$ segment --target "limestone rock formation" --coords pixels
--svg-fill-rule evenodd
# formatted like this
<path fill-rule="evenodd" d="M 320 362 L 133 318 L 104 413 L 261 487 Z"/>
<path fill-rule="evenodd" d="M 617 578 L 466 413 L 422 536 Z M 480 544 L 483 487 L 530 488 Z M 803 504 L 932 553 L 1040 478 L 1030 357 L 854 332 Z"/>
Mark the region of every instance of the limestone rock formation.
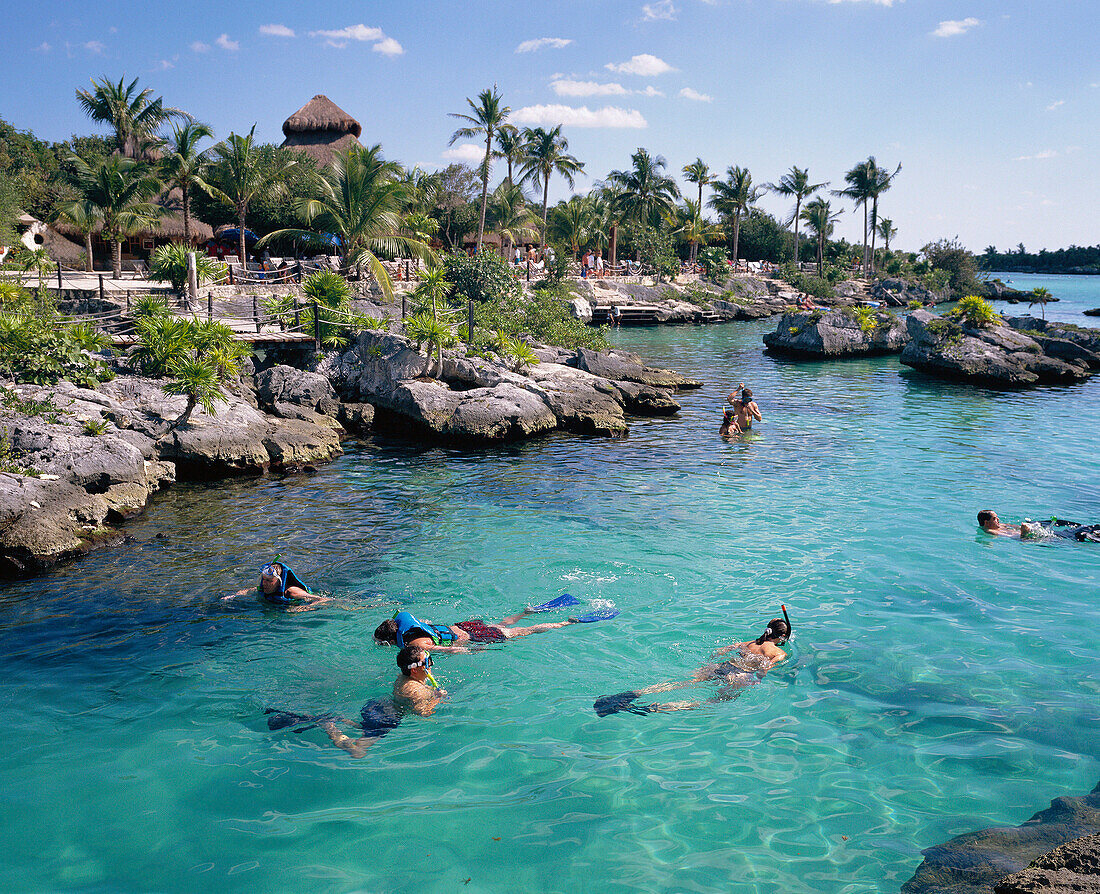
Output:
<path fill-rule="evenodd" d="M 994 887 L 994 894 L 1073 894 L 1100 894 L 1100 834 L 1080 838 L 1060 846 L 1053 851 L 1034 860 L 1027 868 L 1004 879 Z"/>
<path fill-rule="evenodd" d="M 845 309 L 828 311 L 822 310 L 793 312 L 784 314 L 773 333 L 764 333 L 763 340 L 769 352 L 790 357 L 816 359 L 881 355 L 901 352 L 909 338 L 904 324 L 892 312 L 867 310 L 862 319 L 856 311 Z"/>

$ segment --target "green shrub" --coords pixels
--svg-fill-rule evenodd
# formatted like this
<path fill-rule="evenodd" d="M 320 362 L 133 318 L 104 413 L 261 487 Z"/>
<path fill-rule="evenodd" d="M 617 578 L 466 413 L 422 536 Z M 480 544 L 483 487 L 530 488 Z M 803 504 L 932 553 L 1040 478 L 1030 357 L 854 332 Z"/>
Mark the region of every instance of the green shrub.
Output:
<path fill-rule="evenodd" d="M 83 430 L 84 434 L 90 436 L 98 436 L 104 434 L 108 428 L 108 423 L 102 419 L 89 419 L 84 423 Z"/>
<path fill-rule="evenodd" d="M 817 300 L 835 299 L 835 291 L 832 284 L 827 279 L 801 273 L 796 269 L 792 263 L 786 263 L 779 270 L 779 277 L 785 282 L 802 292 Z"/>
<path fill-rule="evenodd" d="M 443 258 L 447 281 L 452 284 L 451 297 L 453 301 L 464 303 L 468 301 L 478 302 L 506 300 L 522 291 L 514 275 L 513 270 L 504 260 L 491 251 L 483 251 L 472 257 L 459 253 L 449 254 Z M 561 251 L 556 257 L 568 266 L 568 260 Z"/>
<path fill-rule="evenodd" d="M 850 309 L 851 314 L 857 322 L 861 331 L 865 333 L 873 333 L 877 326 L 877 322 L 873 308 L 861 306 L 856 306 Z"/>
<path fill-rule="evenodd" d="M 723 286 L 729 278 L 730 273 L 729 260 L 725 249 L 719 246 L 713 246 L 702 250 L 697 254 L 698 261 L 705 271 L 705 277 Z"/>
<path fill-rule="evenodd" d="M 960 299 L 956 307 L 947 316 L 964 321 L 968 326 L 979 328 L 1002 321 L 1000 317 L 989 302 L 976 295 L 969 295 Z"/>
<path fill-rule="evenodd" d="M 158 247 L 151 253 L 149 265 L 149 279 L 158 282 L 168 282 L 176 293 L 183 294 L 187 284 L 187 256 L 192 250 L 186 245 L 178 243 L 169 243 Z M 196 269 L 198 286 L 203 285 L 221 277 L 226 269 L 226 265 L 212 258 L 196 253 Z"/>
<path fill-rule="evenodd" d="M 527 296 L 521 292 L 496 301 L 488 301 L 474 305 L 475 340 L 479 331 L 501 331 L 512 337 L 528 336 L 536 342 L 571 349 L 582 347 L 605 351 L 609 346 L 607 339 L 608 327 L 592 327 L 573 316 L 567 304 L 570 293 L 566 283 L 554 287 L 534 290 Z"/>
<path fill-rule="evenodd" d="M 0 431 L 0 472 L 4 472 L 31 477 L 39 477 L 40 473 L 36 469 L 24 465 L 18 460 L 22 459 L 12 446 L 9 435 L 6 431 Z"/>
<path fill-rule="evenodd" d="M 107 380 L 112 376 L 103 361 L 89 354 L 85 345 L 91 342 L 101 345 L 103 340 L 98 336 L 90 339 L 88 329 L 83 327 L 74 329 L 63 325 L 60 317 L 42 317 L 23 308 L 0 312 L 0 375 L 18 382 L 49 385 L 65 379 L 83 387 L 93 387 L 98 382 Z"/>
<path fill-rule="evenodd" d="M 27 417 L 42 417 L 46 422 L 55 424 L 61 421 L 62 411 L 52 402 L 52 395 L 42 399 L 22 398 L 12 389 L 0 385 L 0 403 L 5 408 Z"/>

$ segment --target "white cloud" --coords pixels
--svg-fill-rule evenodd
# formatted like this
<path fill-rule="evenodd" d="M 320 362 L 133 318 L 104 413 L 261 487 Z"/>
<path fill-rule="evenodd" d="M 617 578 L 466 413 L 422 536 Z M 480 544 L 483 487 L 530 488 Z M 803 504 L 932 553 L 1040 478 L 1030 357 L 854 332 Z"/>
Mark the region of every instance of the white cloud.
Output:
<path fill-rule="evenodd" d="M 1045 111 L 1054 111 L 1059 107 L 1065 104 L 1066 100 L 1057 100 L 1052 103 L 1046 107 Z"/>
<path fill-rule="evenodd" d="M 448 160 L 471 164 L 479 164 L 483 161 L 485 151 L 484 146 L 468 143 L 464 143 L 453 147 L 443 152 L 441 157 Z"/>
<path fill-rule="evenodd" d="M 46 53 L 51 50 L 51 46 L 48 42 L 43 42 L 35 48 L 35 52 Z"/>
<path fill-rule="evenodd" d="M 103 53 L 105 49 L 105 45 L 97 40 L 92 40 L 84 43 L 83 46 L 86 50 L 94 54 L 98 55 Z"/>
<path fill-rule="evenodd" d="M 649 84 L 644 90 L 636 91 L 639 95 L 650 97 L 663 97 L 665 93 Z"/>
<path fill-rule="evenodd" d="M 600 128 L 646 128 L 647 123 L 639 111 L 608 106 L 597 110 L 591 110 L 584 106 L 577 108 L 564 105 L 549 104 L 524 107 L 512 113 L 512 120 L 518 123 L 534 126 L 550 126 L 563 125 L 577 127 Z"/>
<path fill-rule="evenodd" d="M 686 99 L 699 102 L 712 102 L 712 97 L 711 96 L 701 93 L 689 87 L 685 87 L 679 91 L 679 96 Z"/>
<path fill-rule="evenodd" d="M 231 40 L 227 34 L 224 33 L 219 36 L 215 42 L 218 47 L 230 51 L 236 51 L 240 49 L 240 45 L 238 41 Z"/>
<path fill-rule="evenodd" d="M 626 95 L 631 92 L 618 83 L 600 83 L 593 81 L 581 81 L 564 78 L 552 80 L 550 86 L 558 96 L 581 97 L 615 95 Z"/>
<path fill-rule="evenodd" d="M 643 15 L 643 21 L 654 21 L 665 20 L 670 21 L 674 20 L 677 11 L 673 4 L 672 0 L 658 0 L 655 3 L 643 5 L 642 9 Z"/>
<path fill-rule="evenodd" d="M 166 59 L 161 59 L 156 64 L 153 71 L 166 71 L 174 67 L 173 63 Z"/>
<path fill-rule="evenodd" d="M 515 49 L 516 54 L 536 51 L 545 48 L 551 48 L 560 49 L 574 42 L 570 39 L 544 37 L 542 38 L 528 40 L 521 42 Z"/>
<path fill-rule="evenodd" d="M 341 41 L 354 40 L 364 42 L 382 41 L 386 36 L 381 28 L 369 27 L 362 24 L 358 24 L 341 29 L 313 31 L 309 32 L 309 37 L 322 37 L 332 41 Z"/>
<path fill-rule="evenodd" d="M 267 24 L 259 27 L 259 33 L 268 36 L 288 38 L 292 38 L 296 36 L 294 30 L 282 24 Z"/>
<path fill-rule="evenodd" d="M 971 17 L 960 20 L 949 20 L 941 21 L 936 29 L 932 32 L 933 36 L 940 37 L 950 37 L 962 35 L 973 28 L 981 24 L 980 20 Z"/>
<path fill-rule="evenodd" d="M 191 50 L 196 53 L 205 53 L 210 51 L 211 47 L 210 45 L 201 41 L 196 41 L 189 45 Z"/>
<path fill-rule="evenodd" d="M 1014 161 L 1044 160 L 1057 157 L 1058 153 L 1054 150 L 1048 150 L 1043 150 L 1033 155 L 1021 156 L 1015 158 Z"/>
<path fill-rule="evenodd" d="M 391 37 L 387 37 L 372 46 L 372 50 L 387 56 L 398 56 L 403 54 L 404 50 L 400 43 L 395 39 Z"/>
<path fill-rule="evenodd" d="M 605 68 L 614 72 L 650 77 L 672 72 L 677 70 L 661 59 L 649 54 L 640 54 L 632 57 L 629 61 L 621 63 L 608 63 Z"/>

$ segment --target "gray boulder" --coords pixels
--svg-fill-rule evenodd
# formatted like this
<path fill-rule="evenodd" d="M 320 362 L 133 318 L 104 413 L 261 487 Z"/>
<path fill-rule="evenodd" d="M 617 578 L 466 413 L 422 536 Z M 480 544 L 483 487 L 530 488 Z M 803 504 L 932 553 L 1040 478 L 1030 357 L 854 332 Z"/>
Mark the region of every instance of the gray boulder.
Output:
<path fill-rule="evenodd" d="M 1100 894 L 1100 833 L 1071 841 L 1036 859 L 1025 869 L 1004 879 L 994 887 L 994 894 L 1080 894 L 1086 892 Z"/>
<path fill-rule="evenodd" d="M 557 364 L 541 364 L 528 371 L 532 383 L 531 390 L 545 402 L 562 428 L 582 434 L 612 436 L 624 436 L 628 429 L 624 414 L 625 401 L 619 389 L 607 380 L 577 369 Z"/>
<path fill-rule="evenodd" d="M 884 302 L 887 306 L 902 307 L 908 306 L 910 302 L 917 301 L 924 305 L 932 305 L 941 300 L 936 294 L 919 284 L 896 278 L 885 278 L 875 282 L 870 289 L 870 295 L 873 300 Z"/>
<path fill-rule="evenodd" d="M 320 374 L 296 369 L 285 365 L 278 365 L 262 371 L 255 378 L 255 394 L 260 407 L 279 416 L 297 418 L 293 412 L 287 412 L 287 406 L 303 407 L 326 416 L 335 416 L 338 410 L 336 394 L 328 378 Z"/>
<path fill-rule="evenodd" d="M 579 348 L 576 353 L 575 362 L 576 367 L 599 377 L 615 381 L 620 380 L 658 387 L 681 390 L 701 387 L 702 383 L 668 370 L 651 368 L 643 365 L 638 355 L 623 351 L 598 352 L 585 348 Z"/>
<path fill-rule="evenodd" d="M 763 340 L 769 352 L 790 357 L 816 359 L 881 355 L 901 352 L 909 338 L 905 326 L 894 314 L 887 311 L 870 311 L 867 318 L 874 326 L 865 331 L 859 318 L 853 310 L 802 311 L 783 314 L 774 333 L 764 333 Z"/>
<path fill-rule="evenodd" d="M 517 440 L 556 428 L 557 419 L 540 395 L 509 382 L 503 382 L 492 387 L 454 390 L 444 383 L 435 380 L 415 379 L 397 385 L 384 401 L 379 400 L 378 405 L 398 413 L 415 423 L 422 429 L 448 440 L 477 442 Z"/>
<path fill-rule="evenodd" d="M 672 392 L 666 389 L 620 380 L 614 384 L 624 403 L 626 411 L 633 414 L 649 416 L 662 416 L 675 415 L 681 408 L 679 402 L 672 396 Z"/>
<path fill-rule="evenodd" d="M 907 325 L 911 339 L 899 358 L 903 364 L 939 377 L 961 379 L 1001 388 L 1022 388 L 1043 384 L 1081 381 L 1089 375 L 1087 364 L 1082 361 L 1068 362 L 1046 355 L 1037 341 L 1025 334 L 1003 325 L 975 328 L 947 318 L 936 317 L 926 310 L 917 310 L 908 317 Z"/>
<path fill-rule="evenodd" d="M 1046 353 L 1064 360 L 1083 360 L 1093 369 L 1100 368 L 1100 329 L 1081 327 L 1066 323 L 1049 321 L 1028 316 L 1005 318 L 1005 323 L 1016 330 L 1024 332 L 1041 345 Z"/>
<path fill-rule="evenodd" d="M 922 851 L 924 860 L 912 878 L 901 887 L 901 894 L 987 894 L 1006 876 L 1024 869 L 1032 861 L 1055 848 L 1073 840 L 1100 832 L 1100 783 L 1090 794 L 1078 797 L 1060 797 L 1052 800 L 1050 808 L 1037 813 L 1021 826 L 993 828 L 965 834 Z"/>

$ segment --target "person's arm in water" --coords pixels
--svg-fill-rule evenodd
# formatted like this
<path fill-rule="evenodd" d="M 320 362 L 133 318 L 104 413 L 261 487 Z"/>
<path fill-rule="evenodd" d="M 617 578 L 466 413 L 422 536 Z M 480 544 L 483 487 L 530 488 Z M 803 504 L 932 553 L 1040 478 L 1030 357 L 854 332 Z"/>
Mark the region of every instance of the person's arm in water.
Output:
<path fill-rule="evenodd" d="M 297 600 L 301 600 L 301 604 L 294 605 L 287 608 L 287 612 L 301 612 L 313 610 L 319 607 L 323 604 L 331 601 L 331 597 L 321 596 L 313 594 L 297 586 L 291 586 L 284 591 L 286 596 Z"/>

